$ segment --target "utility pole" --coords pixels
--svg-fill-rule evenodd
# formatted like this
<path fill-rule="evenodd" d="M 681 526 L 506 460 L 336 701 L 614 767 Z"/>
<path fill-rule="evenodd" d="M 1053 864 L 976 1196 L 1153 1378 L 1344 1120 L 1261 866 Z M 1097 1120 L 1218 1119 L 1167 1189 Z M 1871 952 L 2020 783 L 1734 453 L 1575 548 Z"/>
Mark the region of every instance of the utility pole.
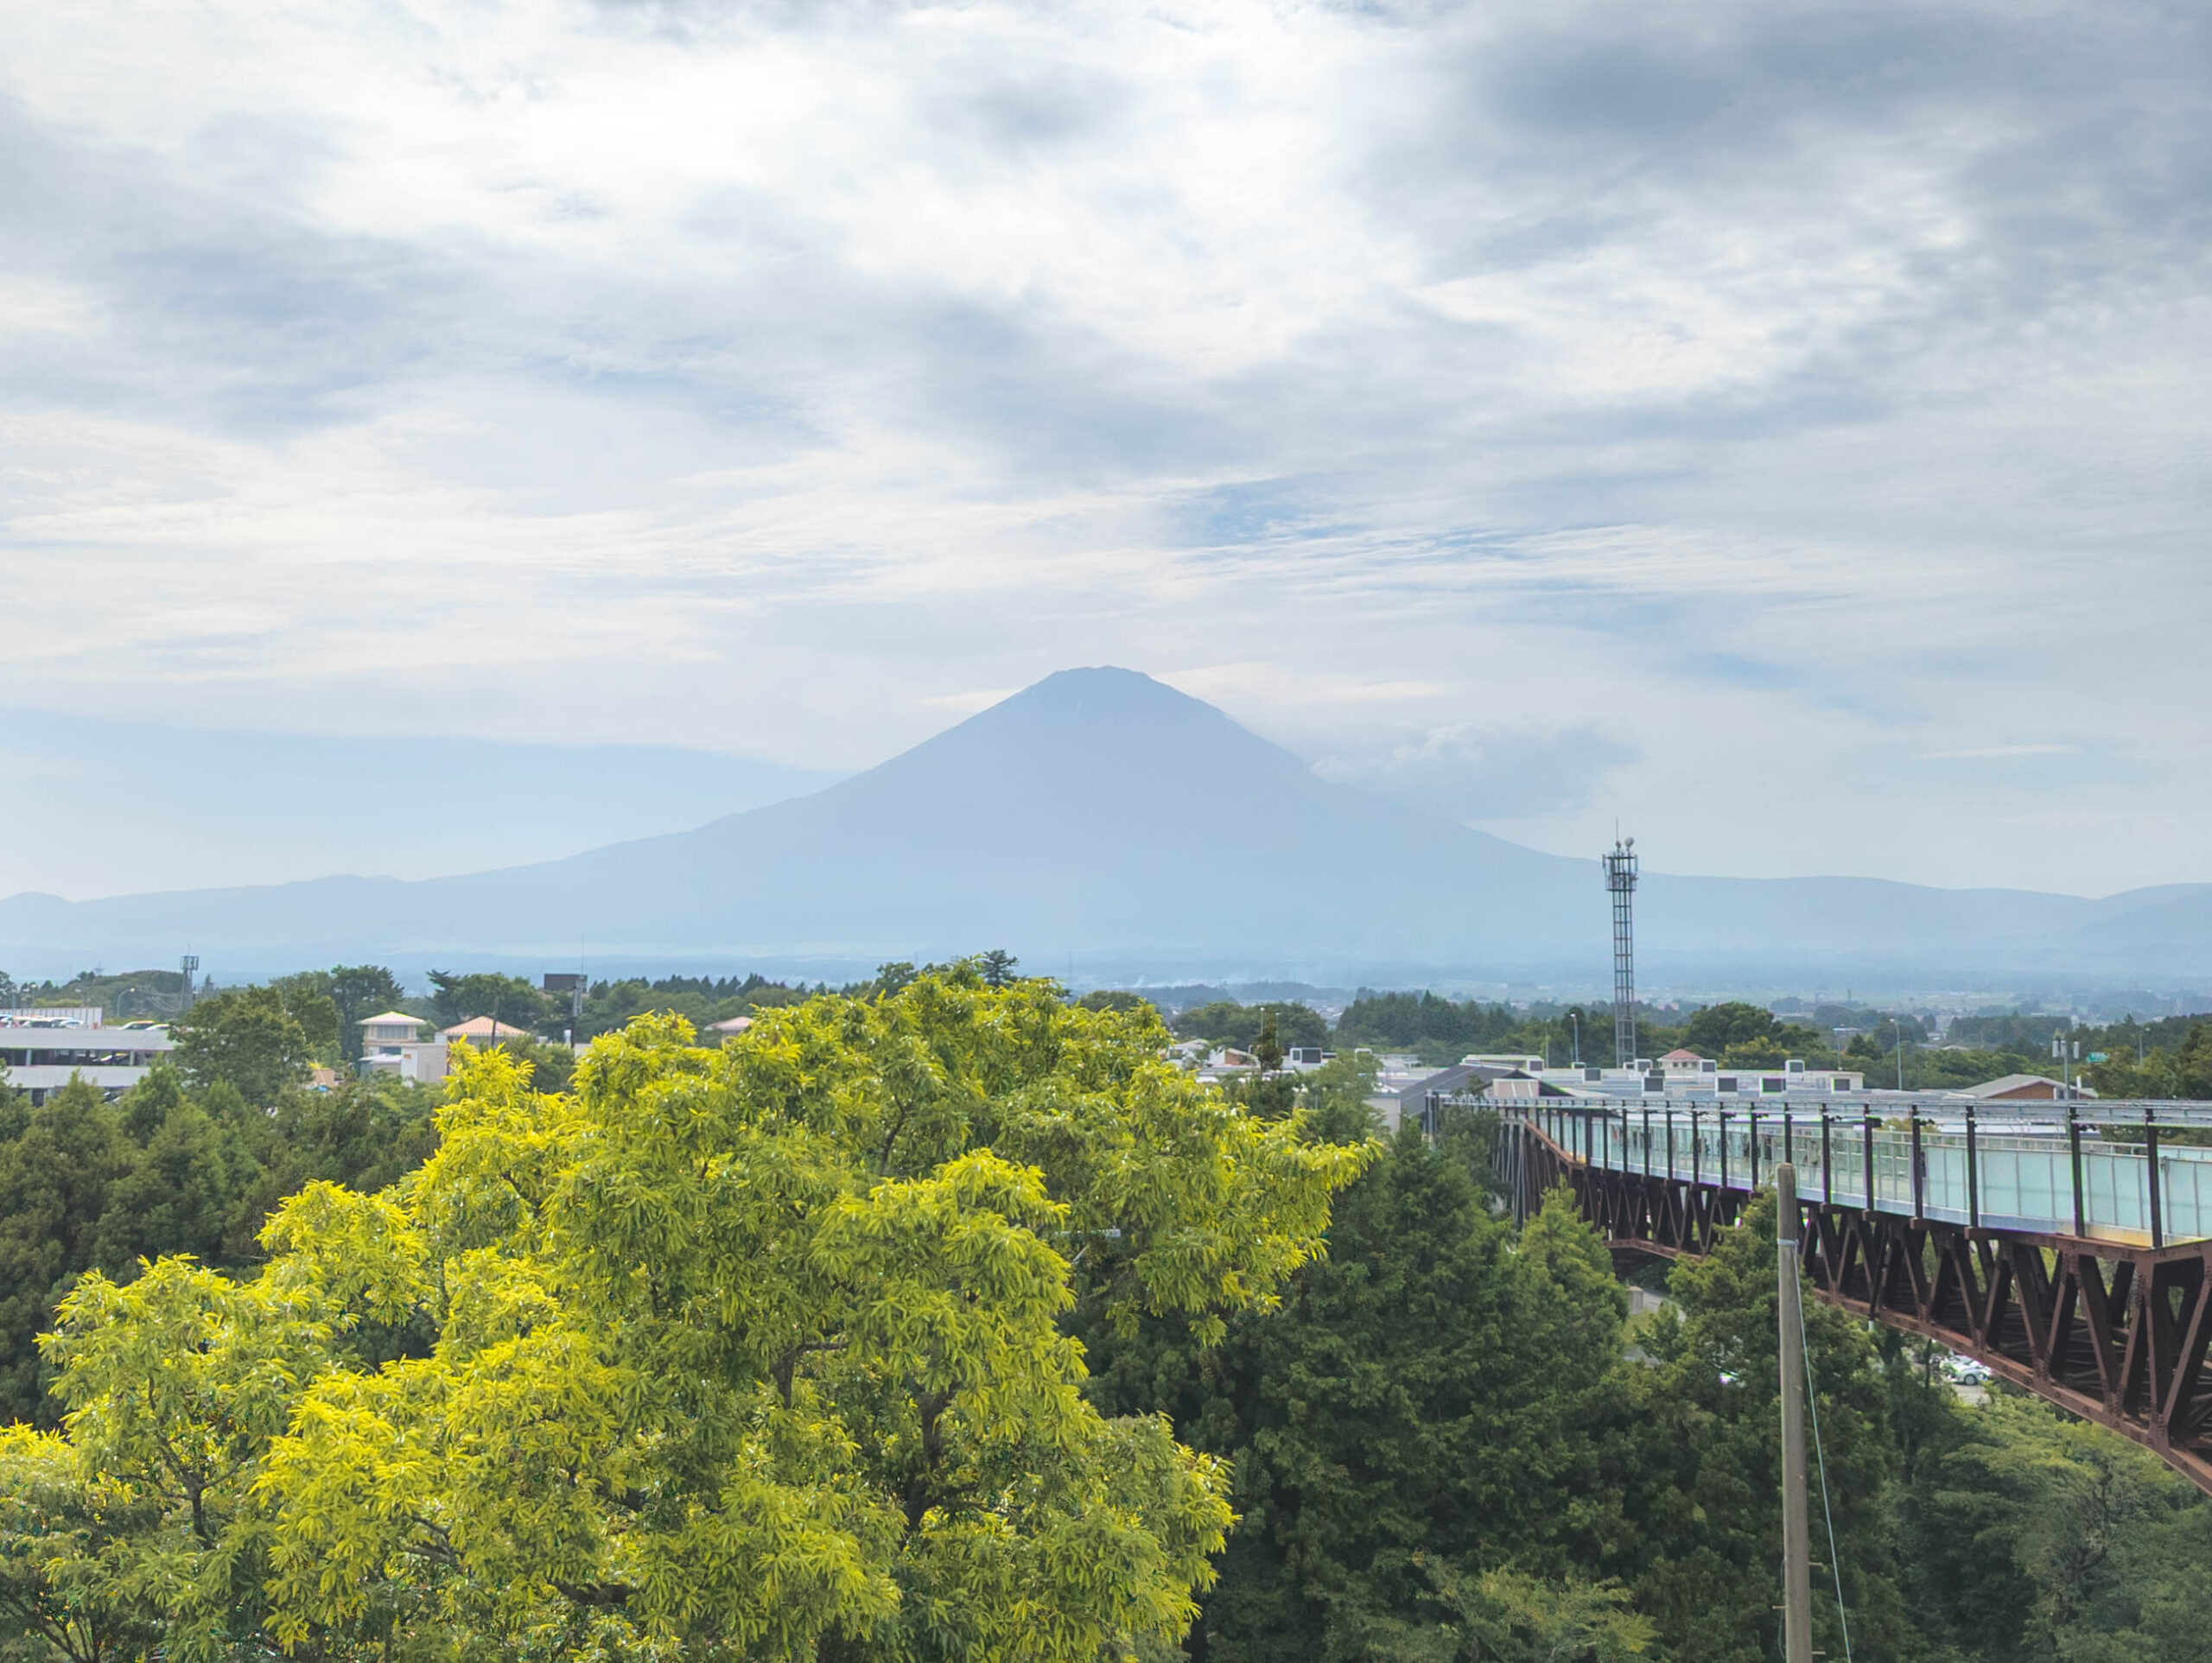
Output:
<path fill-rule="evenodd" d="M 1785 1663 L 1811 1663 L 1811 1609 L 1803 1341 L 1798 1252 L 1799 1216 L 1794 1165 L 1785 1161 L 1776 1167 L 1780 1388 L 1782 1421 L 1785 1640 Z"/>

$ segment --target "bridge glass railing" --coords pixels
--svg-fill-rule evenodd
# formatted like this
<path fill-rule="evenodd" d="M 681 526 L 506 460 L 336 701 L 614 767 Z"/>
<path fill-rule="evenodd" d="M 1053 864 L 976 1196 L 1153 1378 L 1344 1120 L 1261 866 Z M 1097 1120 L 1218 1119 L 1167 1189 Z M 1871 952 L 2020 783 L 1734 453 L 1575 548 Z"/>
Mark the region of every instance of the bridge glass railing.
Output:
<path fill-rule="evenodd" d="M 1643 1108 L 1632 1104 L 1605 1110 L 1538 1108 L 1513 1113 L 1537 1126 L 1571 1154 L 1616 1170 L 1745 1190 L 1770 1184 L 1777 1163 L 1792 1160 L 1801 1196 L 1887 1212 L 2034 1233 L 2075 1235 L 2139 1247 L 2212 1239 L 2212 1147 L 2164 1141 L 2153 1146 L 2140 1127 L 2113 1121 L 2083 1125 L 2072 1135 L 2063 1122 L 1968 1130 L 1958 1121 L 1922 1120 L 1916 1138 L 1910 1126 L 1847 1114 Z"/>

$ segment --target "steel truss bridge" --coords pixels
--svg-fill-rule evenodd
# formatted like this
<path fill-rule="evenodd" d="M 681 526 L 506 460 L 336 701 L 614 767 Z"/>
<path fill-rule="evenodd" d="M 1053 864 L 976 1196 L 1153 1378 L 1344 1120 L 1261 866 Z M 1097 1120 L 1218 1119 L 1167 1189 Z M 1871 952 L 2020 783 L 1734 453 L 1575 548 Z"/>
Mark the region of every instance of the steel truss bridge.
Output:
<path fill-rule="evenodd" d="M 1836 1306 L 1977 1358 L 1996 1375 L 2147 1446 L 2204 1490 L 2212 1493 L 2212 1387 L 2205 1369 L 2212 1305 L 2212 1147 L 2174 1142 L 2171 1127 L 2207 1121 L 2205 1105 L 2079 1102 L 2005 1106 L 2036 1114 L 1927 1108 L 1725 1107 L 1587 1099 L 1503 1104 L 1493 1159 L 1522 1218 L 1562 1182 L 1615 1252 L 1672 1257 L 1706 1254 L 1784 1159 L 1796 1166 L 1801 1262 L 1818 1297 Z"/>

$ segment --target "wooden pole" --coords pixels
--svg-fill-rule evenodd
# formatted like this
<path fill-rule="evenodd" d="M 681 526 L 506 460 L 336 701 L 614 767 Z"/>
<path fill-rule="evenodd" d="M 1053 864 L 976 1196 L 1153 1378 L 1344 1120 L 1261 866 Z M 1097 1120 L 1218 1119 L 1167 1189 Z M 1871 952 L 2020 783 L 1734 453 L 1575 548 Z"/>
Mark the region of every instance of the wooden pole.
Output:
<path fill-rule="evenodd" d="M 1783 1482 L 1786 1663 L 1811 1663 L 1811 1603 L 1804 1375 L 1798 1248 L 1799 1221 L 1794 1165 L 1783 1162 L 1776 1168 L 1780 1384 L 1783 1450 Z"/>

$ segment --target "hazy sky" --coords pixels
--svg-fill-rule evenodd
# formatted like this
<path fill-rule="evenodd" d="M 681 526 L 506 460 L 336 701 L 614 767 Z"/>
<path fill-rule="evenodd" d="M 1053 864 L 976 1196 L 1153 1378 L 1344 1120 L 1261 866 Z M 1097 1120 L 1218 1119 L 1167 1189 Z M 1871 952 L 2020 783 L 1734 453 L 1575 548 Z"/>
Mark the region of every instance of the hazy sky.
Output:
<path fill-rule="evenodd" d="M 196 4 L 16 5 L 0 29 L 0 760 L 15 783 L 0 828 L 0 892 L 476 865 L 705 813 L 697 751 L 837 772 L 869 765 L 1057 667 L 1122 663 L 1207 698 L 1340 778 L 1397 790 L 1542 847 L 1593 853 L 1620 818 L 1659 870 L 1841 873 L 2104 891 L 2212 875 L 2212 14 L 2201 4 Z M 410 740 L 641 746 L 613 813 L 588 755 L 494 801 L 361 748 Z M 327 812 L 251 845 L 235 805 L 276 795 Z M 150 745 L 216 785 L 180 809 Z"/>

